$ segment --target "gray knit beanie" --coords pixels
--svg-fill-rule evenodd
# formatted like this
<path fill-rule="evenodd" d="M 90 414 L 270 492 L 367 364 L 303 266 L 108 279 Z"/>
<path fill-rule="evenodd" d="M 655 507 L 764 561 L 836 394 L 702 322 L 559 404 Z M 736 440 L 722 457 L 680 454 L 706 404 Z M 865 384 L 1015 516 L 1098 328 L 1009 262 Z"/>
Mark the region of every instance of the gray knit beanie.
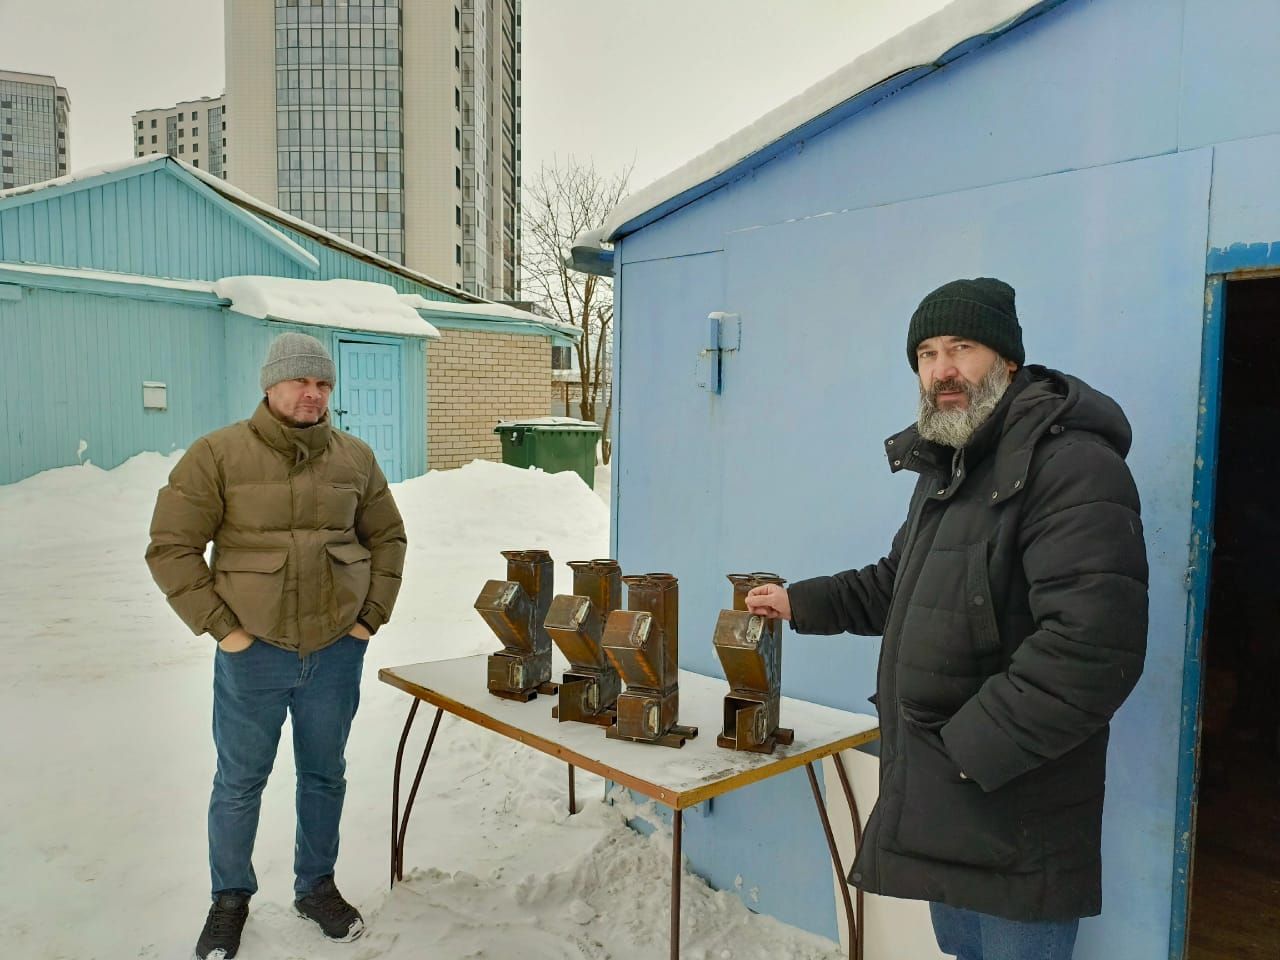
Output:
<path fill-rule="evenodd" d="M 305 377 L 309 377 L 334 383 L 336 376 L 336 368 L 324 345 L 314 337 L 296 332 L 286 332 L 272 342 L 260 374 L 260 382 L 263 392 L 281 381 Z"/>

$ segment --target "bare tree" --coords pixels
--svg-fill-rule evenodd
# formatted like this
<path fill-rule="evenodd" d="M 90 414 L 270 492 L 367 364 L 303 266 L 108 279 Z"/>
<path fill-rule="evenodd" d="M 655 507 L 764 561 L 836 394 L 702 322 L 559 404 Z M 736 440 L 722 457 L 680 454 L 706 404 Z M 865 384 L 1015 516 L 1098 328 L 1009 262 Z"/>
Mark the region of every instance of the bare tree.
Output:
<path fill-rule="evenodd" d="M 570 157 L 562 164 L 543 165 L 536 176 L 525 181 L 526 199 L 524 205 L 522 266 L 524 294 L 542 306 L 553 318 L 576 327 L 583 333 L 575 347 L 580 387 L 579 411 L 582 420 L 595 420 L 601 402 L 604 406 L 602 453 L 606 464 L 609 459 L 608 435 L 612 404 L 612 372 L 611 339 L 613 315 L 613 288 L 609 278 L 570 271 L 564 262 L 575 239 L 591 230 L 598 229 L 626 192 L 631 167 L 613 176 L 599 174 L 592 163 L 580 164 Z"/>

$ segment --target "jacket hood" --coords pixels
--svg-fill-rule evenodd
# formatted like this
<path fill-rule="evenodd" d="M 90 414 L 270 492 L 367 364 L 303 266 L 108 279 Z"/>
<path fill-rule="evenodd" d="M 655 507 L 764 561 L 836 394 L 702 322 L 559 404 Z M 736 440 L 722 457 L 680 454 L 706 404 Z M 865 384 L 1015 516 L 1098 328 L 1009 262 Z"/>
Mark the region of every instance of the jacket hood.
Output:
<path fill-rule="evenodd" d="M 1113 447 L 1121 457 L 1126 457 L 1132 445 L 1132 431 L 1129 421 L 1116 401 L 1079 378 L 1040 366 L 1027 368 L 1036 379 L 1028 388 L 1027 393 L 1037 389 L 1051 390 L 1062 398 L 1053 422 L 1065 429 L 1085 431 L 1096 435 Z"/>

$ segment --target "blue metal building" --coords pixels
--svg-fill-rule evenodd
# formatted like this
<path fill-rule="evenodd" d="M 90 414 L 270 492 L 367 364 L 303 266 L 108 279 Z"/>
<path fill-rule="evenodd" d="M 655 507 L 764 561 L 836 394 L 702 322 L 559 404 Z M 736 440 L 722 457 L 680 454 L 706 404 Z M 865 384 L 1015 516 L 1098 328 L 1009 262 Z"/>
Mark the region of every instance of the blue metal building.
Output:
<path fill-rule="evenodd" d="M 889 475 L 881 441 L 915 418 L 916 386 L 904 352 L 907 321 L 923 293 L 954 277 L 999 276 L 1016 286 L 1029 360 L 1075 373 L 1117 398 L 1132 422 L 1136 441 L 1129 459 L 1142 495 L 1151 569 L 1149 654 L 1144 678 L 1113 724 L 1104 840 L 1104 914 L 1083 924 L 1076 956 L 1085 959 L 1184 957 L 1197 798 L 1203 640 L 1209 586 L 1224 329 L 1234 290 L 1280 268 L 1280 100 L 1264 94 L 1280 86 L 1280 6 L 1269 0 L 960 0 L 713 151 L 623 203 L 601 235 L 615 247 L 580 257 L 589 269 L 614 273 L 618 288 L 613 547 L 626 571 L 669 570 L 680 576 L 684 668 L 720 674 L 710 640 L 717 613 L 730 599 L 724 573 L 766 569 L 794 580 L 872 562 L 883 554 L 904 514 L 911 484 Z M 718 800 L 707 817 L 685 820 L 690 865 L 722 887 L 755 889 L 754 907 L 831 936 L 836 913 L 823 842 L 801 773 Z M 873 688 L 879 643 L 864 638 L 787 637 L 785 693 L 861 712 Z"/>
<path fill-rule="evenodd" d="M 438 336 L 432 327 L 495 330 L 564 339 L 531 315 L 495 317 L 494 307 L 282 213 L 205 173 L 167 157 L 152 157 L 0 194 L 0 424 L 0 483 L 14 482 L 41 470 L 88 461 L 107 469 L 144 450 L 169 452 L 216 428 L 249 415 L 258 399 L 257 373 L 271 339 L 285 329 L 303 330 L 326 342 L 340 370 L 334 413 L 336 423 L 371 442 L 390 480 L 416 476 L 427 470 L 427 340 Z M 245 276 L 289 278 L 300 281 L 360 280 L 419 297 L 406 325 L 389 331 L 375 324 L 319 325 L 291 316 L 247 316 L 213 289 L 219 279 Z"/>

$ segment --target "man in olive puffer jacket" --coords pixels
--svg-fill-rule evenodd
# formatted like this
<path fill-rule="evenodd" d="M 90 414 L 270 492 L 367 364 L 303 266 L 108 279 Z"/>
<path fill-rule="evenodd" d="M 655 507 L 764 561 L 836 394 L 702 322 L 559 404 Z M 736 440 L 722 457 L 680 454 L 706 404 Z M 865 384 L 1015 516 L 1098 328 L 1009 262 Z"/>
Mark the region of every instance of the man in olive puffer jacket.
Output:
<path fill-rule="evenodd" d="M 885 442 L 890 468 L 919 475 L 906 519 L 886 557 L 862 569 L 752 591 L 747 600 L 751 612 L 787 618 L 798 633 L 882 635 L 876 694 L 882 731 L 880 794 L 848 880 L 871 893 L 929 901 L 939 947 L 963 960 L 1067 960 L 1072 954 L 1079 919 L 1101 911 L 1101 829 L 1109 722 L 1142 673 L 1147 629 L 1147 564 L 1138 495 L 1125 459 L 1132 437 L 1118 404 L 1078 379 L 1040 366 L 1026 366 L 1012 288 L 996 279 L 951 281 L 928 295 L 912 317 L 906 349 L 920 380 L 919 422 Z"/>
<path fill-rule="evenodd" d="M 301 333 L 285 333 L 273 341 L 259 379 L 265 396 L 251 418 L 199 438 L 179 461 L 158 495 L 146 558 L 153 576 L 176 612 L 196 634 L 209 633 L 215 641 L 213 730 L 218 759 L 208 818 L 213 903 L 195 950 L 197 958 L 235 957 L 256 880 L 251 861 L 262 791 L 272 769 L 283 720 L 291 715 L 298 784 L 294 906 L 333 940 L 353 940 L 363 929 L 362 917 L 338 892 L 333 879 L 345 785 L 345 744 L 358 703 L 362 662 L 370 637 L 389 619 L 398 592 L 407 543 L 402 520 L 372 450 L 362 441 L 330 425 L 327 406 L 337 371 L 321 342 Z M 212 561 L 206 565 L 203 551 L 213 541 Z"/>

